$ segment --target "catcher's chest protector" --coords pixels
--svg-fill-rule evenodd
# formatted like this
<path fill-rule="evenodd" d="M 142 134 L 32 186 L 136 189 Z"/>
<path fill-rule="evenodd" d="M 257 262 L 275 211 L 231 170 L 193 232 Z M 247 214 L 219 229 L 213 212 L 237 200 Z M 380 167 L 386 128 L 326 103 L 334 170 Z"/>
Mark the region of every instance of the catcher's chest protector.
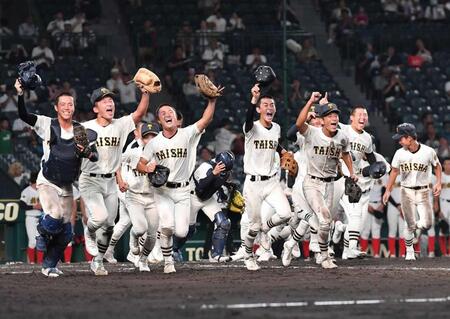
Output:
<path fill-rule="evenodd" d="M 78 177 L 81 163 L 81 159 L 79 159 L 75 152 L 75 143 L 73 138 L 67 140 L 61 138 L 61 128 L 57 119 L 52 119 L 51 123 L 50 146 L 50 153 L 47 161 L 42 160 L 42 171 L 45 178 L 56 185 L 67 185 L 73 183 Z"/>
<path fill-rule="evenodd" d="M 203 186 L 201 182 L 196 180 L 194 176 L 192 176 L 192 178 L 196 186 L 195 188 L 195 192 L 199 199 L 203 201 L 207 200 L 213 196 L 225 183 L 228 179 L 230 174 L 229 172 L 224 172 L 224 174 L 220 174 L 216 176 L 214 176 L 212 182 L 205 186 Z M 210 170 L 208 170 L 207 176 L 211 174 L 212 174 L 213 165 Z"/>

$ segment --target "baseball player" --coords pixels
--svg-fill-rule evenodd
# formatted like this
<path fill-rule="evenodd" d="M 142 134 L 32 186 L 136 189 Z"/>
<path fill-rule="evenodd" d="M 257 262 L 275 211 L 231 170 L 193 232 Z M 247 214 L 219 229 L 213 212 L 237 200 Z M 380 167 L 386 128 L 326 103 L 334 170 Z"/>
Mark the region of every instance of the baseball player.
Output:
<path fill-rule="evenodd" d="M 117 261 L 114 257 L 115 246 L 126 231 L 131 225 L 131 221 L 125 200 L 125 194 L 128 189 L 128 185 L 127 181 L 129 176 L 133 175 L 133 171 L 129 169 L 128 165 L 123 162 L 123 156 L 120 168 L 116 171 L 116 180 L 118 189 L 119 209 L 119 221 L 114 226 L 113 231 L 109 245 L 104 255 L 104 260 L 110 263 L 117 263 Z M 135 257 L 137 257 L 139 249 L 138 244 L 134 242 L 132 237 L 130 235 L 130 241 L 129 245 L 130 249 L 126 259 L 134 264 L 137 261 Z M 133 133 L 129 135 L 128 140 L 123 150 L 124 153 L 128 146 L 133 143 L 142 139 L 141 132 L 142 123 L 139 123 Z M 134 255 L 132 251 L 134 249 L 137 255 Z"/>
<path fill-rule="evenodd" d="M 195 123 L 184 128 L 179 128 L 175 108 L 168 104 L 161 104 L 156 111 L 156 116 L 162 128 L 162 132 L 150 141 L 145 147 L 138 166 L 139 172 L 150 173 L 154 171 L 157 163 L 170 169 L 168 180 L 164 186 L 155 189 L 155 201 L 160 217 L 160 244 L 164 259 L 164 273 L 176 273 L 172 254 L 173 246 L 173 235 L 182 238 L 186 237 L 189 229 L 190 215 L 190 194 L 189 179 L 194 170 L 196 158 L 196 150 L 201 136 L 213 118 L 217 98 L 208 98 L 208 104 L 201 118 Z"/>
<path fill-rule="evenodd" d="M 150 270 L 148 266 L 147 259 L 154 246 L 156 239 L 156 234 L 159 223 L 159 217 L 155 205 L 152 186 L 147 175 L 136 170 L 136 168 L 146 144 L 160 132 L 159 124 L 155 123 L 142 124 L 141 131 L 141 138 L 129 145 L 122 156 L 122 160 L 127 166 L 128 171 L 133 173 L 128 175 L 127 182 L 127 191 L 125 194 L 125 203 L 133 226 L 130 232 L 131 242 L 136 243 L 137 248 L 141 236 L 146 235 L 142 251 L 137 250 L 137 254 L 133 251 L 134 255 L 140 255 L 135 265 L 142 272 L 149 272 Z"/>
<path fill-rule="evenodd" d="M 396 258 L 396 245 L 397 231 L 399 239 L 398 241 L 399 249 L 399 256 L 403 258 L 406 256 L 406 249 L 404 237 L 405 227 L 405 223 L 402 210 L 400 197 L 400 185 L 401 177 L 398 175 L 392 187 L 392 189 L 387 205 L 388 238 L 388 242 L 389 258 Z M 386 187 L 390 176 L 386 176 L 383 180 L 384 186 Z"/>
<path fill-rule="evenodd" d="M 73 197 L 72 184 L 78 177 L 82 157 L 89 161 L 96 161 L 98 157 L 94 147 L 75 144 L 74 137 L 74 126 L 79 124 L 72 120 L 75 109 L 74 99 L 69 93 L 61 93 L 56 98 L 54 107 L 57 114 L 56 118 L 49 117 L 28 113 L 26 109 L 23 95 L 24 91 L 18 78 L 14 84 L 17 91 L 19 116 L 24 122 L 33 127 L 36 133 L 43 141 L 43 148 L 44 152 L 41 164 L 41 168 L 36 181 L 40 202 L 45 215 L 41 218 L 37 227 L 39 234 L 36 239 L 36 249 L 44 252 L 43 267 L 41 271 L 46 277 L 57 277 L 63 273 L 55 267 L 62 257 L 64 250 L 73 237 L 72 227 L 70 221 L 72 211 Z M 95 136 L 88 134 L 92 137 L 90 141 L 95 141 Z"/>
<path fill-rule="evenodd" d="M 291 216 L 291 211 L 289 203 L 277 178 L 278 167 L 276 164 L 276 153 L 282 154 L 286 152 L 279 144 L 281 130 L 279 125 L 272 120 L 276 112 L 275 100 L 270 96 L 265 95 L 261 96 L 259 85 L 255 84 L 251 90 L 252 96 L 251 102 L 248 107 L 246 115 L 246 121 L 244 125 L 245 146 L 244 161 L 244 171 L 246 175 L 243 192 L 246 205 L 245 209 L 250 221 L 249 230 L 244 239 L 246 256 L 244 260 L 247 269 L 253 271 L 260 269 L 253 254 L 253 244 L 257 235 L 260 230 L 268 232 L 270 228 L 281 224 L 287 221 Z M 269 218 L 266 222 L 262 223 L 261 210 L 261 203 L 265 200 L 271 206 L 276 209 L 276 213 Z M 253 121 L 255 111 L 259 113 L 259 120 Z"/>
<path fill-rule="evenodd" d="M 323 268 L 336 268 L 337 266 L 328 254 L 328 240 L 331 222 L 331 216 L 330 209 L 333 198 L 333 186 L 338 174 L 337 168 L 341 157 L 348 168 L 350 177 L 353 181 L 357 181 L 357 177 L 353 171 L 352 159 L 350 153 L 350 144 L 348 138 L 342 131 L 338 129 L 339 115 L 338 107 L 333 103 L 322 104 L 315 107 L 315 112 L 317 116 L 323 119 L 323 127 L 320 128 L 309 125 L 306 122 L 308 115 L 313 103 L 318 102 L 321 95 L 317 92 L 313 92 L 310 98 L 301 111 L 296 121 L 296 125 L 300 133 L 305 137 L 306 153 L 308 158 L 307 167 L 307 174 L 304 178 L 303 185 L 303 191 L 307 202 L 312 210 L 316 215 L 319 222 L 318 231 L 322 262 L 321 264 Z M 307 226 L 303 224 L 302 231 L 298 232 L 301 238 Z M 288 249 L 292 246 L 287 245 L 283 248 Z"/>
<path fill-rule="evenodd" d="M 443 163 L 442 185 L 442 189 L 441 193 L 439 197 L 440 215 L 440 219 L 443 219 L 447 225 L 450 223 L 450 158 L 445 158 L 442 163 Z M 446 233 L 442 231 L 442 229 L 439 237 L 439 241 L 441 252 L 443 256 L 447 256 L 450 252 L 447 247 L 447 236 L 448 228 Z"/>
<path fill-rule="evenodd" d="M 441 189 L 441 166 L 439 162 L 435 151 L 431 148 L 418 142 L 415 126 L 409 123 L 403 123 L 397 126 L 397 133 L 392 137 L 403 147 L 396 151 L 391 164 L 392 168 L 383 198 L 383 204 L 387 203 L 397 175 L 401 175 L 401 206 L 407 226 L 405 232 L 406 255 L 405 260 L 416 260 L 413 245 L 414 237 L 419 238 L 421 231 L 431 228 L 433 210 L 429 198 L 429 187 L 431 176 L 431 165 L 434 169 L 436 177 L 436 182 L 432 189 L 434 196 L 439 196 Z M 415 218 L 417 212 L 419 219 Z"/>
<path fill-rule="evenodd" d="M 292 199 L 297 220 L 294 228 L 292 234 L 293 235 L 289 243 L 285 243 L 286 247 L 283 251 L 282 258 L 282 262 L 284 266 L 288 266 L 292 260 L 293 254 L 291 255 L 295 248 L 295 242 L 299 242 L 305 236 L 308 226 L 311 234 L 311 245 L 304 246 L 304 252 L 310 249 L 319 257 L 320 255 L 320 250 L 317 239 L 318 223 L 317 217 L 313 212 L 306 201 L 303 191 L 303 182 L 306 175 L 306 170 L 299 170 L 292 189 Z M 287 134 L 288 139 L 295 142 L 299 147 L 299 151 L 294 154 L 297 163 L 301 163 L 306 164 L 308 160 L 305 143 L 305 137 L 299 133 L 296 125 L 294 124 L 289 130 Z M 314 106 L 312 106 L 307 121 L 309 125 L 319 128 L 323 127 L 323 122 L 321 118 L 313 116 Z M 322 99 L 319 102 L 320 104 L 328 102 Z M 315 261 L 319 260 L 321 265 L 320 257 Z"/>
<path fill-rule="evenodd" d="M 367 196 L 368 198 L 367 204 L 362 205 L 361 232 L 360 244 L 362 252 L 367 253 L 370 233 L 372 237 L 372 248 L 374 258 L 380 258 L 381 229 L 383 221 L 383 216 L 384 206 L 382 202 L 383 186 L 383 182 L 382 177 L 385 176 L 383 171 L 383 175 L 372 176 L 364 174 L 365 168 L 370 169 L 370 165 L 364 157 L 360 162 L 360 167 L 363 167 L 360 171 L 361 178 L 358 180 L 362 189 L 366 191 L 361 197 L 362 198 Z M 386 161 L 383 156 L 375 152 L 374 153 L 375 157 L 378 162 L 382 162 L 386 168 L 385 172 L 390 170 L 389 164 Z"/>
<path fill-rule="evenodd" d="M 28 245 L 27 250 L 28 262 L 31 264 L 35 264 L 36 260 L 36 236 L 38 235 L 37 228 L 39 221 L 39 219 L 43 213 L 41 204 L 39 202 L 39 196 L 36 185 L 37 173 L 32 173 L 30 177 L 29 186 L 24 189 L 21 193 L 20 203 L 23 210 L 25 210 L 25 223 L 26 231 L 28 239 Z M 37 251 L 37 263 L 41 265 L 43 258 L 43 254 L 41 251 Z"/>
<path fill-rule="evenodd" d="M 346 134 L 349 139 L 350 145 L 350 151 L 352 155 L 353 165 L 356 168 L 360 166 L 360 162 L 365 158 L 369 164 L 374 164 L 376 161 L 372 146 L 372 136 L 364 130 L 368 122 L 368 116 L 367 109 L 361 105 L 357 105 L 352 109 L 350 117 L 351 125 L 340 124 L 342 131 Z M 348 196 L 344 194 L 341 200 L 341 204 L 348 218 L 348 224 L 344 236 L 349 246 L 344 248 L 346 256 L 350 259 L 359 257 L 360 253 L 358 246 L 361 228 L 361 220 L 363 212 L 367 210 L 371 180 L 369 177 L 367 187 L 363 188 L 363 195 L 357 203 L 350 203 Z M 358 185 L 363 186 L 363 180 L 359 170 L 356 170 L 357 177 L 359 178 Z M 343 180 L 341 184 L 343 187 Z"/>
<path fill-rule="evenodd" d="M 178 241 L 178 245 L 177 250 L 179 251 L 189 237 L 193 235 L 198 212 L 202 210 L 205 214 L 214 224 L 214 230 L 212 236 L 212 250 L 210 262 L 221 262 L 228 261 L 230 257 L 223 257 L 222 254 L 231 223 L 226 214 L 222 209 L 222 205 L 218 201 L 218 196 L 217 192 L 222 191 L 222 187 L 226 184 L 230 177 L 234 162 L 234 154 L 230 151 L 220 153 L 212 160 L 201 164 L 194 172 L 191 179 L 192 185 L 190 193 L 191 195 L 191 207 L 190 222 L 188 234 L 184 239 Z"/>
<path fill-rule="evenodd" d="M 114 93 L 105 88 L 98 88 L 91 93 L 91 101 L 96 118 L 83 123 L 85 127 L 97 133 L 96 145 L 100 159 L 94 163 L 86 160 L 82 162 L 79 184 L 81 195 L 86 206 L 89 216 L 85 233 L 85 241 L 88 252 L 94 257 L 89 268 L 97 275 L 107 275 L 108 273 L 103 264 L 103 257 L 108 247 L 109 241 L 113 231 L 114 222 L 117 214 L 118 199 L 115 175 L 120 166 L 122 150 L 129 133 L 135 129 L 136 124 L 141 121 L 142 117 L 146 114 L 149 102 L 149 94 L 145 89 L 140 88 L 142 93 L 141 100 L 135 111 L 131 114 L 114 120 L 115 106 L 113 98 Z"/>

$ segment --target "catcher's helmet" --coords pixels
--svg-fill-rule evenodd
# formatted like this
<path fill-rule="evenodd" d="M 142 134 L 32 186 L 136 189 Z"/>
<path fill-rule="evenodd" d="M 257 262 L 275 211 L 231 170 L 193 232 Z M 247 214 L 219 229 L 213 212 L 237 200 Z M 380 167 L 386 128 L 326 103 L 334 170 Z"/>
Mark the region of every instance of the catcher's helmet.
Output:
<path fill-rule="evenodd" d="M 214 160 L 215 163 L 223 162 L 221 163 L 225 164 L 226 170 L 227 171 L 231 170 L 233 167 L 234 162 L 235 158 L 234 154 L 230 151 L 227 151 L 217 154 Z"/>
<path fill-rule="evenodd" d="M 255 70 L 254 74 L 256 82 L 260 84 L 260 85 L 264 87 L 270 85 L 276 78 L 275 72 L 273 70 L 270 66 L 262 65 Z"/>
<path fill-rule="evenodd" d="M 33 90 L 35 89 L 42 84 L 42 80 L 40 76 L 36 73 L 36 66 L 34 62 L 32 61 L 26 61 L 28 62 L 21 63 L 18 67 L 18 73 L 19 81 L 24 88 L 26 89 Z"/>

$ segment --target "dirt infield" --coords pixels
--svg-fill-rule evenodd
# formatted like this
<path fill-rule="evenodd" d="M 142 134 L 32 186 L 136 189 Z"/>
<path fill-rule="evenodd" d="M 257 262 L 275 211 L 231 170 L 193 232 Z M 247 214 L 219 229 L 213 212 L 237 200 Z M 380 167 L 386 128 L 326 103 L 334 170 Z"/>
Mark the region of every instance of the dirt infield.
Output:
<path fill-rule="evenodd" d="M 177 274 L 163 275 L 161 266 L 151 266 L 152 273 L 136 273 L 129 263 L 106 266 L 111 275 L 104 277 L 95 277 L 89 272 L 87 263 L 63 265 L 59 268 L 65 272 L 64 276 L 55 279 L 43 278 L 38 267 L 20 264 L 0 266 L 0 318 L 138 318 L 142 317 L 159 318 L 318 318 L 324 317 L 343 318 L 374 318 L 382 316 L 397 318 L 450 317 L 450 258 L 435 258 L 408 262 L 402 260 L 370 259 L 345 262 L 338 260 L 339 268 L 334 270 L 323 270 L 311 262 L 299 261 L 287 269 L 282 267 L 280 261 L 273 261 L 263 265 L 263 269 L 257 273 L 247 271 L 241 262 L 224 264 L 194 263 L 177 264 Z"/>

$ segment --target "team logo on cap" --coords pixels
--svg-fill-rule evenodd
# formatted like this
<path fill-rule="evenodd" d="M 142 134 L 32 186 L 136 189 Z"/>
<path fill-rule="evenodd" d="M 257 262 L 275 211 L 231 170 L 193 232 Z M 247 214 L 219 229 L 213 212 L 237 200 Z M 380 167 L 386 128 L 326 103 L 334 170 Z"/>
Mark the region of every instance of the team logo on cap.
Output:
<path fill-rule="evenodd" d="M 329 103 L 328 105 L 328 109 L 330 109 L 330 110 L 336 107 L 337 108 L 336 104 L 332 103 Z"/>
<path fill-rule="evenodd" d="M 108 89 L 104 88 L 101 88 L 101 92 L 104 94 L 107 94 L 108 93 Z"/>

